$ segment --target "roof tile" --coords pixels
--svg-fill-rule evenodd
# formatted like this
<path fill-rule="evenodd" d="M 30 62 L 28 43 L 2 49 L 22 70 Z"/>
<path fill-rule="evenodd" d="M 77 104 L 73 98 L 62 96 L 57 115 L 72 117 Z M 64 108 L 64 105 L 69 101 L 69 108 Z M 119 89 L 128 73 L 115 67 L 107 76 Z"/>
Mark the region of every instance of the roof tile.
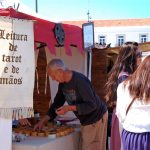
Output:
<path fill-rule="evenodd" d="M 144 18 L 140 19 L 126 19 L 110 20 L 96 20 L 92 21 L 94 22 L 94 26 L 97 27 L 106 27 L 121 26 L 150 26 L 150 18 Z M 81 27 L 83 23 L 87 23 L 87 21 L 63 21 L 63 23 L 65 23 L 79 26 Z"/>

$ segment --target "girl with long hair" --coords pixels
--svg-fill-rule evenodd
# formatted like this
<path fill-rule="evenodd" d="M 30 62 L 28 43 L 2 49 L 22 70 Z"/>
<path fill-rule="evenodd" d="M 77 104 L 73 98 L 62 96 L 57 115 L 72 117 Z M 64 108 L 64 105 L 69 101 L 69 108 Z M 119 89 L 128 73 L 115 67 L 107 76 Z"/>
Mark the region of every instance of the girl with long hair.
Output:
<path fill-rule="evenodd" d="M 115 109 L 117 97 L 117 88 L 120 83 L 128 78 L 128 76 L 134 72 L 137 67 L 138 58 L 141 56 L 141 52 L 140 52 L 138 43 L 136 42 L 125 42 L 120 48 L 120 50 L 117 58 L 113 67 L 108 75 L 108 79 L 106 85 L 105 84 L 105 89 L 106 93 L 105 98 L 107 102 L 110 107 L 113 107 L 114 110 L 113 111 L 111 127 L 111 139 L 110 144 L 111 150 L 120 150 L 121 148 L 121 143 L 119 129 L 119 124 L 117 116 L 115 115 L 116 109 Z"/>
<path fill-rule="evenodd" d="M 121 137 L 122 137 L 123 149 L 126 150 L 149 150 L 150 148 L 150 96 L 150 55 L 143 60 L 143 61 L 132 75 L 128 77 L 128 79 L 119 85 L 117 91 L 117 100 L 116 113 L 120 122 L 123 126 L 123 129 Z"/>

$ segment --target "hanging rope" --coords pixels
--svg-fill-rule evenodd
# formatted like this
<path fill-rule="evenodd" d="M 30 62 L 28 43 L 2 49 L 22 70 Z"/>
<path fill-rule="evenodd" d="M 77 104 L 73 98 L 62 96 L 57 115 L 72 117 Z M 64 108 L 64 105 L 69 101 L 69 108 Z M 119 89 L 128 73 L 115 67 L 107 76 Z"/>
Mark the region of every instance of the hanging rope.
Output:
<path fill-rule="evenodd" d="M 39 91 L 38 78 L 38 73 L 37 66 L 35 70 L 36 74 L 36 80 L 37 78 L 36 82 L 37 92 L 39 95 L 40 92 Z"/>
<path fill-rule="evenodd" d="M 45 84 L 45 94 L 46 96 L 47 88 L 47 73 L 46 71 L 46 75 Z"/>

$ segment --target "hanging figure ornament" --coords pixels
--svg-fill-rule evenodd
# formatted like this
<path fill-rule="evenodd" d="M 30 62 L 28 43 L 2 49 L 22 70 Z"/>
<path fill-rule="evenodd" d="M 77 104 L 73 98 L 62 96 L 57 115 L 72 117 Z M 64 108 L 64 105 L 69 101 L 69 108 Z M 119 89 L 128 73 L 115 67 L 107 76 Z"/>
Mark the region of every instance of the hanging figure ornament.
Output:
<path fill-rule="evenodd" d="M 57 42 L 59 45 L 59 46 L 63 46 L 64 44 L 65 37 L 65 33 L 61 23 L 57 23 L 54 28 L 54 32 Z"/>

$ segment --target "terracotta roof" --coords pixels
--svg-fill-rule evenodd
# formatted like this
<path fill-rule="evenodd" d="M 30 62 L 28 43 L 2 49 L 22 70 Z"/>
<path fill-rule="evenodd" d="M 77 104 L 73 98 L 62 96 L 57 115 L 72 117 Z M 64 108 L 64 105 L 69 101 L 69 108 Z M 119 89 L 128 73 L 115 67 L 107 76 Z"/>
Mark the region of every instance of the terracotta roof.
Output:
<path fill-rule="evenodd" d="M 145 18 L 141 19 L 128 19 L 112 20 L 96 20 L 92 21 L 94 22 L 94 26 L 97 27 L 106 27 L 121 26 L 150 26 L 150 18 Z M 81 27 L 83 23 L 87 23 L 87 21 L 63 21 L 63 23 L 65 23 L 79 26 Z"/>

